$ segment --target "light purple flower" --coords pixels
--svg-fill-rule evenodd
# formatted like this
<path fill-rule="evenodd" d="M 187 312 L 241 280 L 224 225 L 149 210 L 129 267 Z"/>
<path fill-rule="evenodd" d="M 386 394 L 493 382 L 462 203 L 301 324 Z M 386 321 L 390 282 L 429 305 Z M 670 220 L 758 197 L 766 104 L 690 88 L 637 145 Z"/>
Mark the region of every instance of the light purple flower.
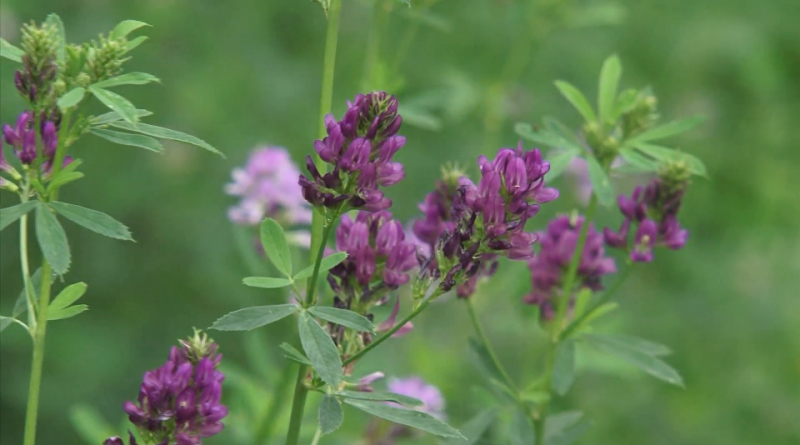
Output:
<path fill-rule="evenodd" d="M 388 319 L 377 326 L 376 332 L 385 332 L 391 330 L 398 324 L 396 320 L 399 313 L 400 305 L 400 298 L 398 297 L 395 302 L 395 304 Z M 395 333 L 391 334 L 393 338 L 401 337 L 411 332 L 414 328 L 413 323 L 409 321 L 400 328 Z"/>
<path fill-rule="evenodd" d="M 414 376 L 405 378 L 393 378 L 388 381 L 388 391 L 394 393 L 414 398 L 421 401 L 423 404 L 415 409 L 429 414 L 442 420 L 446 419 L 445 408 L 445 400 L 440 390 L 435 386 L 428 384 L 419 377 Z"/>

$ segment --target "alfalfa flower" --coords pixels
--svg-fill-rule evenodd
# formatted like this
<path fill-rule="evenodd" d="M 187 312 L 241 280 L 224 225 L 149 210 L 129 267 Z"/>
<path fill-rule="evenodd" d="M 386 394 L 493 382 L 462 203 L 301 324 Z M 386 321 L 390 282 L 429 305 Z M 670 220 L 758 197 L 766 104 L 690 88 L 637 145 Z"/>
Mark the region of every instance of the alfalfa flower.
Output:
<path fill-rule="evenodd" d="M 541 249 L 528 263 L 532 276 L 533 292 L 524 298 L 526 303 L 538 305 L 544 318 L 548 319 L 554 315 L 553 300 L 566 297 L 562 294 L 564 285 L 563 281 L 574 256 L 584 219 L 580 217 L 559 216 L 550 222 L 545 232 L 539 234 Z M 602 235 L 595 230 L 594 226 L 590 222 L 585 243 L 578 265 L 576 282 L 576 289 L 587 288 L 594 290 L 602 290 L 601 277 L 616 272 L 616 266 L 613 258 L 605 256 Z M 571 299 L 572 295 L 565 296 Z"/>
<path fill-rule="evenodd" d="M 364 95 L 357 95 L 353 101 L 348 103 L 348 109 L 340 122 L 331 115 L 325 116 L 325 123 L 328 135 L 324 139 L 315 141 L 314 147 L 321 159 L 332 166 L 331 171 L 323 175 L 318 170 L 309 155 L 306 164 L 310 178 L 300 174 L 299 180 L 305 199 L 313 205 L 331 208 L 345 206 L 342 210 L 361 209 L 373 212 L 388 209 L 392 203 L 379 188 L 397 184 L 405 175 L 402 164 L 391 161 L 394 155 L 406 142 L 404 137 L 396 135 L 403 121 L 398 112 L 398 103 L 395 97 L 384 92 L 375 92 Z"/>
<path fill-rule="evenodd" d="M 222 420 L 228 415 L 228 410 L 221 402 L 222 383 L 225 377 L 217 368 L 223 356 L 217 353 L 218 345 L 197 331 L 193 339 L 182 342 L 182 347 L 173 347 L 166 363 L 159 368 L 145 373 L 137 402 L 129 401 L 124 403 L 124 409 L 132 423 L 138 427 L 139 431 L 147 443 L 185 445 L 200 445 L 203 439 L 217 434 L 225 428 Z"/>

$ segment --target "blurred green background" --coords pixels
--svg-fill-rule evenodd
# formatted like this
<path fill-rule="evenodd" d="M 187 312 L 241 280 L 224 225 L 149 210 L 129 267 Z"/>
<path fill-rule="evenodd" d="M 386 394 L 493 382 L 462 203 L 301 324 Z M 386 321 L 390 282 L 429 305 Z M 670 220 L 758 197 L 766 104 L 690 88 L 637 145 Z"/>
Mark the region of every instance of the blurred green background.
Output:
<path fill-rule="evenodd" d="M 407 179 L 391 189 L 395 215 L 408 221 L 447 160 L 473 166 L 476 155 L 517 143 L 512 123 L 556 116 L 576 128 L 580 119 L 552 85 L 555 79 L 567 79 L 594 98 L 599 67 L 606 56 L 618 52 L 624 65 L 623 87 L 652 86 L 666 120 L 704 113 L 708 122 L 674 142 L 707 162 L 710 180 L 695 179 L 680 217 L 691 232 L 690 244 L 679 252 L 663 252 L 629 280 L 621 297 L 622 310 L 602 324 L 608 331 L 621 331 L 668 344 L 676 353 L 668 359 L 685 377 L 687 390 L 674 388 L 626 367 L 589 361 L 568 397 L 555 400 L 555 410 L 581 409 L 596 425 L 578 444 L 790 445 L 800 443 L 800 205 L 797 124 L 800 119 L 800 1 L 659 0 L 610 4 L 600 0 L 413 0 L 410 11 L 398 2 L 385 20 L 373 13 L 370 0 L 344 0 L 334 101 L 336 115 L 364 83 L 365 53 L 380 30 L 380 61 L 376 69 L 382 85 L 392 85 L 408 111 L 407 144 L 397 158 L 406 165 Z M 282 299 L 241 285 L 241 277 L 251 274 L 238 252 L 224 211 L 235 201 L 221 191 L 231 172 L 258 143 L 285 145 L 298 161 L 311 150 L 316 133 L 325 20 L 319 6 L 308 1 L 104 0 L 4 0 L 0 9 L 0 35 L 17 44 L 19 24 L 55 12 L 65 20 L 68 41 L 84 41 L 130 17 L 154 25 L 126 69 L 154 73 L 164 81 L 159 85 L 119 89 L 139 106 L 156 112 L 147 121 L 198 135 L 228 154 L 227 162 L 196 148 L 171 143 L 163 156 L 86 137 L 75 150 L 88 177 L 64 190 L 65 200 L 107 212 L 132 227 L 136 244 L 99 237 L 66 223 L 75 262 L 66 280 L 88 282 L 90 312 L 49 327 L 40 422 L 40 444 L 82 444 L 93 435 L 79 435 L 69 421 L 77 405 L 90 406 L 115 426 L 122 420 L 121 402 L 136 397 L 142 372 L 160 365 L 176 339 L 234 309 Z M 434 306 L 417 321 L 415 332 L 378 350 L 360 365 L 359 374 L 379 369 L 391 375 L 419 374 L 444 391 L 451 421 L 457 426 L 481 410 L 483 401 L 470 388 L 480 383 L 465 346 L 471 331 L 463 304 L 452 301 Z M 241 427 L 262 415 L 286 361 L 275 345 L 293 337 L 290 321 L 250 334 L 216 333 L 231 370 L 224 400 L 234 409 L 228 430 L 208 444 L 239 444 L 248 432 Z M 515 377 L 530 381 L 541 345 L 529 310 L 520 302 L 530 283 L 525 267 L 505 265 L 490 291 L 479 294 L 477 305 L 490 335 Z M 1 335 L 0 440 L 9 445 L 21 443 L 30 358 L 30 338 L 14 325 Z M 0 309 L 8 313 L 21 289 L 16 228 L 2 231 Z M 0 62 L 1 121 L 11 123 L 23 105 L 13 88 L 13 63 Z M 347 410 L 344 428 L 321 443 L 354 444 L 365 426 L 365 415 Z M 539 229 L 555 213 L 579 207 L 567 178 L 558 179 L 562 194 L 533 224 Z M 607 209 L 599 219 L 616 227 L 620 215 Z M 285 415 L 272 443 L 283 443 Z M 312 401 L 306 413 L 309 429 L 316 415 Z M 2 194 L 2 207 L 13 204 L 12 194 Z"/>

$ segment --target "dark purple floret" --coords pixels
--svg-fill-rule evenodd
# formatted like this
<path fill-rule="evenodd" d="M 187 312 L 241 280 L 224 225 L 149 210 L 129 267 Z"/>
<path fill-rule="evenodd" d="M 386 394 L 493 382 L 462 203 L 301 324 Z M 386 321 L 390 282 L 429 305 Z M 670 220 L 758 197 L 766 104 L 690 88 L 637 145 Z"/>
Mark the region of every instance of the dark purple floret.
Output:
<path fill-rule="evenodd" d="M 4 142 L 14 147 L 14 152 L 22 164 L 29 165 L 33 163 L 37 157 L 37 150 L 36 141 L 37 135 L 34 126 L 34 116 L 32 112 L 27 111 L 20 114 L 14 126 L 6 124 L 2 128 L 3 138 Z M 45 165 L 51 164 L 56 152 L 58 145 L 57 123 L 51 120 L 47 120 L 43 117 L 39 131 L 40 143 L 43 148 L 44 160 Z M 45 168 L 46 172 L 50 168 Z"/>
<path fill-rule="evenodd" d="M 137 402 L 127 401 L 123 406 L 131 422 L 138 427 L 141 434 L 153 443 L 168 442 L 171 437 L 176 445 L 200 445 L 203 439 L 220 433 L 224 427 L 222 420 L 228 413 L 228 409 L 220 401 L 224 374 L 216 369 L 221 361 L 222 355 L 217 353 L 217 345 L 200 333 L 196 333 L 195 337 L 183 343 L 181 347 L 173 347 L 166 363 L 159 368 L 145 373 Z"/>
<path fill-rule="evenodd" d="M 528 264 L 532 274 L 533 292 L 525 297 L 525 302 L 540 306 L 542 315 L 546 320 L 554 316 L 554 298 L 562 298 L 563 280 L 575 253 L 580 232 L 584 221 L 583 217 L 571 218 L 567 216 L 560 216 L 550 222 L 545 232 L 539 234 L 541 249 Z M 575 289 L 588 288 L 592 290 L 602 290 L 601 277 L 616 272 L 616 266 L 613 259 L 605 256 L 602 235 L 595 230 L 594 226 L 590 223 L 577 271 L 577 276 Z"/>
<path fill-rule="evenodd" d="M 624 217 L 623 222 L 619 230 L 615 232 L 609 228 L 604 228 L 604 236 L 606 244 L 610 247 L 621 249 L 629 253 L 631 260 L 635 262 L 650 262 L 654 259 L 653 247 L 666 247 L 673 250 L 682 249 L 688 238 L 688 230 L 682 228 L 677 220 L 677 216 L 686 186 L 685 182 L 672 185 L 663 179 L 656 179 L 645 187 L 637 187 L 629 198 L 624 195 L 618 197 L 619 208 Z M 633 245 L 629 245 L 629 236 L 633 224 L 636 228 Z"/>
<path fill-rule="evenodd" d="M 365 95 L 358 95 L 352 102 L 348 102 L 348 109 L 341 121 L 336 121 L 332 114 L 325 116 L 325 124 L 328 134 L 324 139 L 315 141 L 314 147 L 322 160 L 332 166 L 331 171 L 323 175 L 318 170 L 309 155 L 306 164 L 310 177 L 300 175 L 299 182 L 306 200 L 313 205 L 333 208 L 346 204 L 346 209 L 361 209 L 373 212 L 389 209 L 391 202 L 379 188 L 394 185 L 404 178 L 403 164 L 392 162 L 393 155 L 405 144 L 405 138 L 396 135 L 403 119 L 397 114 L 397 99 L 383 92 L 376 92 Z"/>

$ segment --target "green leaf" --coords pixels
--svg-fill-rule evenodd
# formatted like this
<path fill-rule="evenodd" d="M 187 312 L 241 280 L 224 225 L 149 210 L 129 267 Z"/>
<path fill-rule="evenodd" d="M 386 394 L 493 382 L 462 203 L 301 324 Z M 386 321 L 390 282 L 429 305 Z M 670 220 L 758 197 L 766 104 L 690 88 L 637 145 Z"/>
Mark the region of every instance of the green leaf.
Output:
<path fill-rule="evenodd" d="M 653 140 L 662 139 L 688 131 L 705 121 L 705 116 L 694 116 L 692 117 L 672 122 L 645 131 L 633 137 L 628 141 L 631 143 L 647 142 Z"/>
<path fill-rule="evenodd" d="M 362 332 L 374 332 L 374 325 L 365 317 L 353 311 L 331 307 L 313 306 L 308 310 L 311 314 L 321 319 Z"/>
<path fill-rule="evenodd" d="M 163 147 L 159 141 L 150 137 L 146 136 L 120 132 L 101 128 L 91 128 L 90 133 L 114 143 L 143 148 L 159 153 L 163 151 Z"/>
<path fill-rule="evenodd" d="M 109 38 L 114 39 L 119 39 L 125 37 L 132 32 L 142 27 L 151 26 L 148 24 L 140 21 L 132 20 L 125 20 L 116 25 L 114 29 L 109 33 Z"/>
<path fill-rule="evenodd" d="M 622 68 L 620 60 L 617 55 L 612 55 L 604 61 L 601 71 L 599 80 L 598 101 L 598 108 L 601 121 L 605 123 L 611 123 L 616 103 L 619 83 L 622 72 Z"/>
<path fill-rule="evenodd" d="M 481 342 L 474 338 L 468 338 L 468 344 L 475 355 L 481 368 L 488 377 L 497 381 L 503 380 L 502 374 L 495 365 L 488 351 Z"/>
<path fill-rule="evenodd" d="M 288 286 L 292 284 L 292 280 L 287 278 L 259 277 L 248 277 L 243 279 L 243 283 L 248 286 L 268 289 L 281 288 Z"/>
<path fill-rule="evenodd" d="M 250 307 L 232 312 L 215 321 L 211 328 L 212 329 L 223 331 L 240 331 L 251 330 L 280 320 L 296 312 L 299 308 L 297 305 L 291 304 Z"/>
<path fill-rule="evenodd" d="M 609 121 L 615 121 L 624 114 L 629 112 L 636 106 L 639 95 L 638 91 L 634 89 L 628 89 L 619 95 L 616 102 L 613 113 L 610 117 Z"/>
<path fill-rule="evenodd" d="M 321 274 L 331 269 L 346 259 L 348 255 L 346 252 L 337 252 L 325 257 L 321 260 L 319 272 Z M 314 265 L 313 264 L 296 273 L 293 278 L 296 281 L 303 279 L 310 278 L 313 274 Z"/>
<path fill-rule="evenodd" d="M 345 399 L 345 403 L 373 415 L 390 421 L 417 429 L 439 436 L 447 438 L 457 438 L 466 439 L 459 431 L 430 415 L 419 411 L 395 407 L 381 402 L 351 399 Z"/>
<path fill-rule="evenodd" d="M 521 137 L 539 144 L 543 144 L 555 148 L 563 148 L 575 151 L 580 151 L 584 149 L 582 147 L 555 133 L 543 129 L 536 130 L 529 124 L 521 123 L 517 123 L 514 128 L 516 133 Z"/>
<path fill-rule="evenodd" d="M 399 394 L 388 392 L 379 392 L 377 391 L 369 392 L 346 390 L 343 390 L 336 393 L 345 398 L 374 401 L 392 402 L 411 407 L 423 406 L 423 402 L 415 398 Z"/>
<path fill-rule="evenodd" d="M 585 342 L 596 349 L 615 356 L 635 366 L 653 376 L 659 379 L 677 386 L 684 387 L 684 383 L 677 371 L 661 360 L 640 350 L 641 344 L 635 343 L 633 347 L 631 343 L 626 343 L 613 338 L 610 339 L 606 336 L 584 334 L 581 338 Z"/>
<path fill-rule="evenodd" d="M 546 176 L 546 181 L 552 181 L 561 175 L 568 167 L 577 154 L 575 151 L 570 150 L 557 154 L 549 158 L 550 165 L 550 169 Z"/>
<path fill-rule="evenodd" d="M 11 44 L 4 39 L 0 38 L 0 56 L 15 62 L 21 63 L 22 57 L 26 54 L 23 50 Z"/>
<path fill-rule="evenodd" d="M 343 421 L 344 415 L 341 404 L 335 396 L 328 394 L 322 400 L 319 407 L 319 428 L 322 434 L 323 435 L 332 433 L 340 427 Z"/>
<path fill-rule="evenodd" d="M 63 111 L 76 105 L 80 103 L 84 96 L 86 91 L 84 87 L 76 87 L 68 92 L 58 99 L 57 104 L 59 108 Z"/>
<path fill-rule="evenodd" d="M 615 310 L 619 307 L 618 303 L 614 302 L 610 302 L 602 305 L 595 309 L 583 320 L 576 326 L 573 332 L 579 332 L 587 326 L 588 326 L 595 320 Z"/>
<path fill-rule="evenodd" d="M 4 331 L 7 327 L 11 325 L 16 319 L 12 317 L 8 317 L 0 315 L 0 332 Z"/>
<path fill-rule="evenodd" d="M 590 156 L 586 158 L 588 166 L 589 178 L 593 188 L 593 190 L 601 204 L 605 206 L 610 206 L 614 204 L 615 200 L 613 187 L 607 174 L 595 158 Z"/>
<path fill-rule="evenodd" d="M 89 91 L 106 106 L 117 113 L 122 119 L 130 124 L 133 129 L 135 129 L 138 118 L 137 109 L 130 101 L 116 93 L 91 85 L 89 87 Z"/>
<path fill-rule="evenodd" d="M 590 104 L 584 95 L 575 87 L 569 83 L 564 81 L 556 81 L 555 84 L 564 97 L 577 109 L 587 122 L 594 122 L 598 120 Z"/>
<path fill-rule="evenodd" d="M 126 48 L 124 52 L 125 53 L 132 51 L 134 49 L 140 45 L 144 42 L 150 38 L 146 36 L 141 36 L 134 39 L 128 41 Z"/>
<path fill-rule="evenodd" d="M 66 57 L 66 38 L 64 25 L 61 19 L 57 14 L 52 13 L 47 16 L 45 23 L 52 26 L 56 29 L 56 33 L 55 37 L 57 41 L 56 53 L 58 62 L 63 63 Z"/>
<path fill-rule="evenodd" d="M 113 87 L 123 85 L 141 85 L 153 82 L 160 82 L 160 79 L 148 73 L 132 72 L 113 77 L 93 84 L 94 87 L 105 88 Z"/>
<path fill-rule="evenodd" d="M 338 349 L 329 335 L 307 312 L 303 311 L 298 318 L 298 328 L 301 341 L 304 351 L 313 364 L 314 368 L 321 379 L 333 388 L 337 388 L 343 379 L 342 364 Z"/>
<path fill-rule="evenodd" d="M 95 444 L 100 444 L 109 437 L 114 436 L 118 433 L 102 416 L 95 408 L 87 405 L 74 405 L 69 410 L 69 419 L 77 433 L 86 443 Z"/>
<path fill-rule="evenodd" d="M 625 160 L 630 170 L 641 172 L 654 172 L 658 171 L 660 167 L 659 163 L 652 158 L 641 153 L 629 147 L 622 147 L 619 151 L 620 156 Z"/>
<path fill-rule="evenodd" d="M 591 289 L 584 287 L 578 293 L 575 299 L 575 305 L 573 311 L 573 315 L 576 320 L 583 315 L 593 295 Z"/>
<path fill-rule="evenodd" d="M 173 140 L 186 143 L 200 147 L 212 152 L 218 154 L 224 158 L 226 156 L 212 146 L 204 141 L 196 137 L 177 131 L 161 127 L 141 123 L 134 125 L 128 122 L 110 122 L 110 125 L 120 128 L 141 133 L 158 138 L 163 139 Z"/>
<path fill-rule="evenodd" d="M 557 414 L 547 417 L 545 425 L 546 430 L 545 435 L 544 445 L 568 445 L 573 443 L 591 427 L 591 422 L 581 420 L 583 415 L 582 412 L 572 411 Z"/>
<path fill-rule="evenodd" d="M 527 401 L 537 405 L 547 402 L 551 400 L 551 396 L 549 392 L 540 390 L 526 390 L 520 394 L 520 398 L 525 401 Z"/>
<path fill-rule="evenodd" d="M 64 288 L 52 302 L 48 308 L 48 313 L 61 311 L 71 305 L 76 301 L 83 296 L 86 291 L 87 287 L 86 283 L 81 282 L 70 285 Z"/>
<path fill-rule="evenodd" d="M 582 335 L 585 337 L 590 338 L 594 341 L 602 342 L 613 345 L 618 348 L 634 350 L 644 354 L 657 357 L 669 355 L 673 353 L 669 347 L 647 340 L 633 336 L 624 335 L 598 334 L 587 334 Z"/>
<path fill-rule="evenodd" d="M 575 379 L 575 346 L 573 341 L 568 339 L 560 344 L 556 349 L 553 373 L 553 388 L 558 395 L 565 396 Z"/>
<path fill-rule="evenodd" d="M 87 310 L 88 310 L 88 306 L 84 304 L 75 305 L 59 310 L 47 310 L 47 317 L 48 321 L 64 319 L 70 318 L 75 316 Z"/>
<path fill-rule="evenodd" d="M 112 112 L 105 113 L 99 116 L 95 116 L 90 119 L 90 123 L 94 126 L 106 125 L 112 122 L 119 121 L 123 119 L 117 112 L 111 111 Z M 137 118 L 139 118 L 152 115 L 153 113 L 147 110 L 141 109 L 137 109 L 136 112 Z"/>
<path fill-rule="evenodd" d="M 28 202 L 19 204 L 1 209 L 0 210 L 0 231 L 12 223 L 16 221 L 33 209 L 38 203 L 38 201 L 28 201 Z"/>
<path fill-rule="evenodd" d="M 26 292 L 25 283 L 23 283 L 23 288 L 15 303 L 12 313 L 12 317 L 10 318 L 16 319 L 28 310 L 28 301 Z M 39 295 L 41 280 L 41 270 L 39 267 L 29 279 L 32 286 L 32 293 L 35 297 Z M 36 299 L 33 300 L 34 306 L 36 308 Z M 7 323 L 11 323 L 10 319 Z"/>
<path fill-rule="evenodd" d="M 525 412 L 518 408 L 514 412 L 509 431 L 509 441 L 511 445 L 530 445 L 536 442 L 534 426 L 532 420 Z"/>
<path fill-rule="evenodd" d="M 479 413 L 464 424 L 459 429 L 461 433 L 467 440 L 465 441 L 460 438 L 450 438 L 443 441 L 443 445 L 475 445 L 479 443 L 497 416 L 498 412 L 496 408 L 490 408 Z"/>
<path fill-rule="evenodd" d="M 61 202 L 51 202 L 50 206 L 55 209 L 57 213 L 70 220 L 82 226 L 99 234 L 116 239 L 133 241 L 131 234 L 127 227 L 110 216 L 101 212 L 75 205 Z"/>
<path fill-rule="evenodd" d="M 71 182 L 75 181 L 84 177 L 85 175 L 80 172 L 66 172 L 62 171 L 54 178 L 49 182 L 48 189 L 51 190 L 55 190 Z"/>
<path fill-rule="evenodd" d="M 50 263 L 54 272 L 59 275 L 64 275 L 69 268 L 71 260 L 71 255 L 66 235 L 62 227 L 57 218 L 48 206 L 43 203 L 39 203 L 36 208 L 36 233 L 39 244 L 45 259 Z"/>
<path fill-rule="evenodd" d="M 543 125 L 549 132 L 557 135 L 572 143 L 575 147 L 582 151 L 584 143 L 577 135 L 574 131 L 556 119 L 548 116 L 543 118 Z"/>
<path fill-rule="evenodd" d="M 263 248 L 271 261 L 279 271 L 288 277 L 292 277 L 292 267 L 291 254 L 289 248 L 282 226 L 271 218 L 267 218 L 260 224 L 260 236 Z"/>
<path fill-rule="evenodd" d="M 690 154 L 666 147 L 638 142 L 634 142 L 636 149 L 648 155 L 661 162 L 683 162 L 691 173 L 702 176 L 707 176 L 707 171 L 705 165 L 700 159 Z"/>
<path fill-rule="evenodd" d="M 294 361 L 305 365 L 312 366 L 311 362 L 305 355 L 289 344 L 284 342 L 279 347 L 284 350 L 286 357 Z"/>

